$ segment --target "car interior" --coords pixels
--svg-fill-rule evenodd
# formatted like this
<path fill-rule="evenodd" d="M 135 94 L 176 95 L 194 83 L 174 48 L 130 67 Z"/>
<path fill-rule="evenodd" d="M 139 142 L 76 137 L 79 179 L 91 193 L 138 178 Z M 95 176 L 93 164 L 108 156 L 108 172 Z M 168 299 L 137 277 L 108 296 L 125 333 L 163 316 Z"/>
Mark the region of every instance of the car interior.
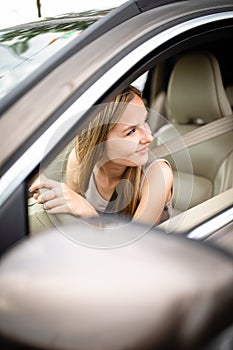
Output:
<path fill-rule="evenodd" d="M 158 129 L 155 135 L 155 141 L 151 147 L 156 147 L 156 144 L 165 142 L 175 137 L 175 132 L 182 135 L 203 125 L 224 117 L 231 115 L 231 107 L 225 92 L 218 63 L 214 55 L 207 52 L 192 52 L 181 56 L 174 66 L 169 79 L 167 93 L 159 92 L 159 95 L 164 94 L 164 100 L 162 104 L 166 106 L 167 113 L 166 118 L 172 123 Z M 180 152 L 173 157 L 168 157 L 173 169 L 176 187 L 179 178 L 182 188 L 185 193 L 189 192 L 190 184 L 193 180 L 193 188 L 188 209 L 232 187 L 230 172 L 230 166 L 233 153 L 232 137 L 233 133 L 229 133 L 194 146 L 189 149 L 192 166 L 189 170 L 184 162 L 184 152 Z M 179 196 L 176 191 L 174 199 L 176 210 L 181 212 L 187 209 L 184 196 Z M 152 106 L 158 104 L 155 96 Z M 191 169 L 193 173 L 188 173 Z M 208 161 L 209 166 L 206 165 Z"/>
<path fill-rule="evenodd" d="M 153 69 L 151 81 L 155 87 L 151 91 L 150 102 L 151 108 L 156 108 L 170 122 L 163 126 L 159 126 L 155 133 L 155 138 L 152 144 L 152 148 L 165 143 L 174 138 L 178 134 L 183 135 L 191 131 L 191 136 L 194 135 L 193 131 L 219 120 L 220 129 L 228 116 L 232 123 L 232 107 L 230 95 L 230 86 L 227 81 L 232 73 L 231 67 L 224 61 L 221 67 L 214 50 L 198 50 L 194 49 L 178 55 L 176 60 L 170 71 L 170 75 L 166 81 L 165 73 L 170 62 L 163 62 Z M 233 131 L 232 124 L 216 136 L 210 128 L 201 141 L 175 153 L 170 154 L 167 158 L 172 165 L 174 177 L 174 193 L 173 204 L 175 217 L 165 224 L 169 230 L 175 227 L 177 231 L 183 231 L 194 227 L 218 211 L 223 210 L 232 203 L 233 185 Z M 232 250 L 233 243 L 226 242 L 225 247 Z M 177 214 L 186 212 L 185 215 L 176 216 Z M 187 154 L 191 162 L 191 167 L 188 161 Z M 164 88 L 164 81 L 167 82 Z"/>

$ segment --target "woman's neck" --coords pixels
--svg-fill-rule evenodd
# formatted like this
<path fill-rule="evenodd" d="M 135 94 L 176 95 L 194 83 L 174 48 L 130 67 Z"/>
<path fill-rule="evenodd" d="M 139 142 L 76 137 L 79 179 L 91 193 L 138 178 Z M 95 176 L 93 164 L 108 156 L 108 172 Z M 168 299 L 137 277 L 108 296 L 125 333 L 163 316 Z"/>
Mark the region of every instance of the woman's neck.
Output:
<path fill-rule="evenodd" d="M 120 165 L 110 161 L 108 161 L 98 167 L 97 168 L 97 172 L 99 172 L 102 178 L 103 177 L 104 177 L 108 183 L 117 182 L 121 179 L 126 169 L 126 166 Z"/>
<path fill-rule="evenodd" d="M 105 200 L 109 201 L 116 187 L 120 180 L 121 180 L 126 168 L 113 163 L 114 162 L 108 162 L 101 165 L 102 164 L 97 164 L 94 169 L 94 174 L 95 182 L 97 189 L 99 193 Z"/>
<path fill-rule="evenodd" d="M 118 182 L 122 177 L 126 169 L 126 166 L 123 166 L 115 163 L 111 161 L 108 161 L 103 164 L 99 164 L 99 166 L 97 165 L 95 174 L 96 172 L 97 177 L 99 176 L 106 181 L 106 184 L 114 184 Z"/>

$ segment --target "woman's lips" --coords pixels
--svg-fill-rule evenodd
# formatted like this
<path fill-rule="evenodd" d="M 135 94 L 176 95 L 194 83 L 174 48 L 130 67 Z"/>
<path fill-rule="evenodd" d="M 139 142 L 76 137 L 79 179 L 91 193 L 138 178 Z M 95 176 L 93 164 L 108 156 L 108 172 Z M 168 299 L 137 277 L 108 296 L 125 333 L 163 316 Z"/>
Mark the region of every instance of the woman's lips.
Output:
<path fill-rule="evenodd" d="M 136 151 L 136 153 L 147 153 L 149 149 L 148 146 L 144 146 L 146 147 L 143 147 Z"/>

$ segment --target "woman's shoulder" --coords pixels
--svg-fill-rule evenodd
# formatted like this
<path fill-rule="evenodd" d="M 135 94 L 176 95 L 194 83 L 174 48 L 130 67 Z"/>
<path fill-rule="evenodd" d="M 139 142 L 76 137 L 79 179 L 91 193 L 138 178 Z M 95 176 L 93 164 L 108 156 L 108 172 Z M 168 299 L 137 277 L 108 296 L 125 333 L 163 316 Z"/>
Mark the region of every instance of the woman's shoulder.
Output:
<path fill-rule="evenodd" d="M 142 189 L 146 179 L 151 185 L 152 183 L 152 187 L 157 185 L 158 183 L 161 185 L 165 185 L 166 190 L 167 194 L 172 191 L 173 185 L 173 174 L 171 166 L 169 162 L 165 159 L 156 159 L 151 162 L 145 166 L 142 177 L 141 185 L 141 189 Z"/>
<path fill-rule="evenodd" d="M 163 168 L 167 168 L 168 167 L 171 171 L 171 166 L 169 162 L 165 159 L 163 158 L 159 158 L 148 162 L 145 166 L 144 171 L 145 173 L 149 171 L 152 168 L 157 169 L 159 167 Z"/>

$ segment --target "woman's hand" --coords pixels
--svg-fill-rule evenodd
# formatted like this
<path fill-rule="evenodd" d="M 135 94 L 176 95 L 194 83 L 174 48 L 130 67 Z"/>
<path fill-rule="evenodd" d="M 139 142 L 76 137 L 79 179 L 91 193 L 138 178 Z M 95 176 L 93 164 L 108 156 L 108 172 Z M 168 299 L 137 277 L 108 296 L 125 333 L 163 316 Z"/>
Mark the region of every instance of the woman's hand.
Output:
<path fill-rule="evenodd" d="M 87 200 L 70 188 L 64 183 L 62 183 L 49 179 L 44 176 L 39 176 L 41 177 L 37 178 L 29 189 L 29 191 L 33 193 L 33 198 L 36 199 L 39 204 L 43 204 L 43 208 L 47 211 L 48 214 L 53 214 L 68 213 L 77 216 L 84 217 L 99 216 L 95 209 Z"/>

